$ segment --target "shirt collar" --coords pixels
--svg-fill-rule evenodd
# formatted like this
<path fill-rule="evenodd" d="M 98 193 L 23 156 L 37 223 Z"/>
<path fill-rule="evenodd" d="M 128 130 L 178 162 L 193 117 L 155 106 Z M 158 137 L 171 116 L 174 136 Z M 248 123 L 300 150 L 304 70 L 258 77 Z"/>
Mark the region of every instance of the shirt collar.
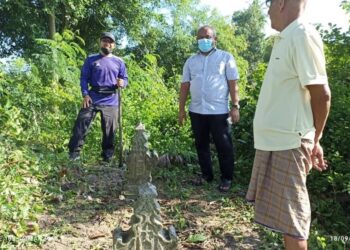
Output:
<path fill-rule="evenodd" d="M 304 18 L 302 17 L 300 17 L 298 18 L 291 23 L 284 29 L 279 33 L 279 37 L 281 38 L 285 38 L 289 36 L 293 31 L 296 28 L 302 23 L 304 22 Z"/>
<path fill-rule="evenodd" d="M 212 54 L 216 51 L 217 51 L 217 49 L 215 46 L 210 52 L 208 55 L 205 56 L 208 56 Z M 202 55 L 202 54 L 199 50 L 197 54 L 199 55 Z M 204 56 L 205 55 L 203 55 L 203 56 Z"/>

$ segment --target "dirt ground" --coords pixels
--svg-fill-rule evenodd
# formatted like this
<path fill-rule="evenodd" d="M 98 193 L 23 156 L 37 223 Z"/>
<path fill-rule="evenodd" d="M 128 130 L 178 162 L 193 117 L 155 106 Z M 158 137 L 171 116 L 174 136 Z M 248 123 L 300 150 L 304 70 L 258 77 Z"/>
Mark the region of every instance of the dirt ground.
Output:
<path fill-rule="evenodd" d="M 112 231 L 119 227 L 126 231 L 129 227 L 129 220 L 133 211 L 132 207 L 133 201 L 125 199 L 121 194 L 123 182 L 124 171 L 116 167 L 108 166 L 93 166 L 87 167 L 75 166 L 62 169 L 62 181 L 61 185 L 64 195 L 53 201 L 55 207 L 52 213 L 43 215 L 40 219 L 40 227 L 45 236 L 45 240 L 41 247 L 32 247 L 29 249 L 61 250 L 70 249 L 112 249 L 113 241 Z M 245 203 L 243 192 L 232 192 L 224 195 L 216 191 L 215 185 L 203 187 L 187 187 L 189 180 L 181 179 L 178 192 L 187 197 L 176 196 L 176 191 L 170 195 L 166 192 L 167 188 L 161 178 L 156 178 L 153 183 L 157 188 L 163 226 L 174 225 L 179 240 L 177 249 L 258 249 L 261 244 L 259 236 L 259 229 L 251 222 L 252 214 L 252 208 Z"/>

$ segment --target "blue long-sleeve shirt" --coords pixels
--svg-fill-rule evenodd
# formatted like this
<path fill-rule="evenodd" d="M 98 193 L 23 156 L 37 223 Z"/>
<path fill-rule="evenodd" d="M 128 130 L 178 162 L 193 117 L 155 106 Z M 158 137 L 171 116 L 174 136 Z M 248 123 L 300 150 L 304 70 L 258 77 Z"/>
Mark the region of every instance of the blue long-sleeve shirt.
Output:
<path fill-rule="evenodd" d="M 92 87 L 108 87 L 112 88 L 116 86 L 118 78 L 124 80 L 124 87 L 128 84 L 128 80 L 127 71 L 124 61 L 120 58 L 114 55 L 104 56 L 100 54 L 93 54 L 88 57 L 85 61 L 81 71 L 81 76 L 80 81 L 81 91 L 83 96 L 88 95 L 91 97 L 93 104 L 113 106 L 118 106 L 119 102 L 117 94 L 111 94 L 109 95 L 96 93 L 95 91 L 89 90 L 89 85 Z"/>

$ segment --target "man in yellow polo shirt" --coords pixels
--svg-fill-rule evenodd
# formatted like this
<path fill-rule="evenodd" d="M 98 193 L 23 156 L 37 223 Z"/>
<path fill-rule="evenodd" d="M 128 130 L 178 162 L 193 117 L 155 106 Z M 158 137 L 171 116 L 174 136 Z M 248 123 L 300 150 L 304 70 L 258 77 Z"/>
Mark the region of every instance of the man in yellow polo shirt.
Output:
<path fill-rule="evenodd" d="M 307 240 L 309 233 L 311 214 L 310 204 L 306 184 L 306 177 L 312 167 L 320 171 L 325 170 L 327 166 L 323 158 L 323 151 L 320 141 L 330 108 L 330 93 L 325 66 L 325 61 L 321 37 L 314 27 L 303 20 L 302 14 L 305 8 L 306 0 L 267 0 L 272 27 L 280 32 L 275 41 L 268 67 L 261 90 L 254 119 L 254 144 L 256 151 L 251 179 L 246 199 L 255 204 L 255 221 L 273 230 L 283 233 L 286 249 L 307 249 Z"/>

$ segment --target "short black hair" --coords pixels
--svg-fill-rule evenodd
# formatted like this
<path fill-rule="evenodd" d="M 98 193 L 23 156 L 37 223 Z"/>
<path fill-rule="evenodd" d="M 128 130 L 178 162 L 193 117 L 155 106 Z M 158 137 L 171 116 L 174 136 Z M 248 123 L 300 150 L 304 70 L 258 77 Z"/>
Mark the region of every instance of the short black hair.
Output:
<path fill-rule="evenodd" d="M 216 37 L 216 30 L 214 29 L 215 28 L 209 25 L 204 25 L 200 27 L 197 32 L 197 34 L 199 30 L 205 29 L 209 29 L 213 31 L 213 36 Z"/>

